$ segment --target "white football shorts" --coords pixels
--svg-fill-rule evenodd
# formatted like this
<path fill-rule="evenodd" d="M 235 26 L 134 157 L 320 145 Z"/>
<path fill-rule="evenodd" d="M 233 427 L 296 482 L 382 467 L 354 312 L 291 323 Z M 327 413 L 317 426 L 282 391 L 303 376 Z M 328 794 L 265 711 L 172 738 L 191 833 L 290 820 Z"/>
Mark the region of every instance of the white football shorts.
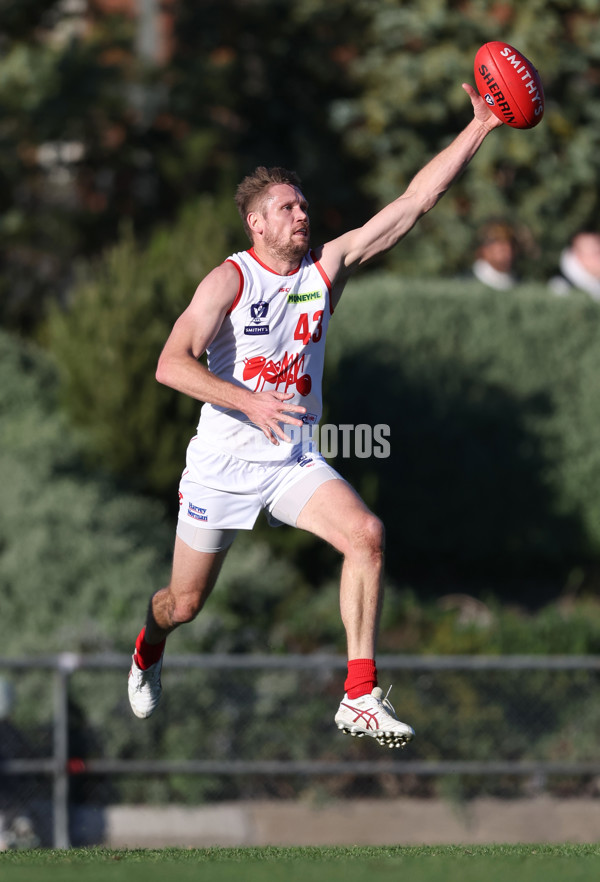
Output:
<path fill-rule="evenodd" d="M 265 509 L 270 526 L 285 524 L 295 526 L 301 510 L 321 484 L 332 479 L 344 480 L 318 452 L 302 453 L 283 461 L 265 462 L 246 461 L 208 446 L 194 437 L 188 447 L 186 468 L 182 475 L 179 488 L 179 514 L 177 535 L 192 548 L 212 553 L 227 548 L 233 540 L 238 529 L 252 529 L 261 510 Z"/>

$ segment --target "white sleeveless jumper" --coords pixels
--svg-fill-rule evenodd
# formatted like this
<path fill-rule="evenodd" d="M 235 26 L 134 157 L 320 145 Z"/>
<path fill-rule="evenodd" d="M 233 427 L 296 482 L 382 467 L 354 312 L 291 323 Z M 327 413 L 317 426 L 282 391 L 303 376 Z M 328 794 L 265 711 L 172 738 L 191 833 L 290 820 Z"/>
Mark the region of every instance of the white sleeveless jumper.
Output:
<path fill-rule="evenodd" d="M 255 392 L 269 390 L 294 393 L 289 403 L 306 407 L 302 428 L 282 424 L 285 432 L 292 437 L 292 443 L 280 442 L 279 446 L 270 443 L 260 428 L 249 422 L 246 414 L 207 403 L 202 406 L 197 438 L 211 447 L 250 461 L 275 461 L 298 455 L 298 448 L 310 438 L 310 429 L 320 421 L 322 410 L 322 381 L 326 335 L 331 314 L 330 281 L 311 251 L 305 256 L 297 269 L 289 275 L 280 275 L 261 263 L 251 249 L 231 255 L 227 260 L 236 266 L 241 277 L 238 293 L 216 336 L 207 349 L 208 369 L 217 376 Z"/>

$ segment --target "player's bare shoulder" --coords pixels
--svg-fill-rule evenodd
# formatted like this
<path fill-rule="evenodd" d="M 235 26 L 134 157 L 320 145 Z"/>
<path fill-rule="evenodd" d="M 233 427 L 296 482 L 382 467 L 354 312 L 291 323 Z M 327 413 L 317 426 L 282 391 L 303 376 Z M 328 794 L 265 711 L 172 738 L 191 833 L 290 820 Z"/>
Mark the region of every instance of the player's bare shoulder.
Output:
<path fill-rule="evenodd" d="M 326 243 L 312 251 L 314 257 L 319 263 L 331 284 L 330 298 L 332 310 L 336 308 L 348 280 L 352 273 L 354 268 L 348 266 L 347 261 L 348 250 L 351 244 L 350 239 L 351 234 L 346 233 L 339 237 Z"/>
<path fill-rule="evenodd" d="M 351 246 L 352 236 L 352 232 L 342 235 L 318 247 L 313 249 L 314 256 L 318 261 L 334 286 L 338 281 L 344 281 L 352 271 L 347 265 L 348 250 Z"/>
<path fill-rule="evenodd" d="M 227 260 L 217 266 L 207 274 L 197 287 L 190 307 L 200 306 L 204 309 L 208 308 L 212 311 L 220 312 L 229 310 L 239 294 L 242 281 L 240 269 L 231 260 Z"/>
<path fill-rule="evenodd" d="M 169 350 L 179 347 L 181 351 L 191 352 L 196 358 L 200 356 L 218 332 L 228 312 L 232 307 L 240 291 L 240 272 L 234 264 L 226 262 L 217 266 L 206 275 L 198 286 L 189 304 L 176 321 L 165 348 Z"/>

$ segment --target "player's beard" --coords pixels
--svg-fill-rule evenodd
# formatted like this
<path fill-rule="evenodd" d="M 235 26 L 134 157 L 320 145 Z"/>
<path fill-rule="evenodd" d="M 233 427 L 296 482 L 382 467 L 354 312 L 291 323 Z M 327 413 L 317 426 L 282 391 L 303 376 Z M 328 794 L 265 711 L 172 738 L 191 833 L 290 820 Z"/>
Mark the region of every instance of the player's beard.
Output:
<path fill-rule="evenodd" d="M 297 241 L 291 238 L 286 242 L 282 242 L 267 232 L 264 237 L 264 243 L 272 254 L 279 259 L 290 262 L 295 261 L 299 263 L 304 256 L 308 253 L 309 247 L 309 237 L 307 236 L 305 240 Z"/>

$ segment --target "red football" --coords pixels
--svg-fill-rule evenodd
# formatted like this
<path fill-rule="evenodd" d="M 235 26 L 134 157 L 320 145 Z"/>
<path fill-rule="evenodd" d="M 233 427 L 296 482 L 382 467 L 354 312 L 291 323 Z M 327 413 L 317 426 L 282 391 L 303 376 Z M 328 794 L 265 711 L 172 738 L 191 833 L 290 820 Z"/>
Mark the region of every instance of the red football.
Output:
<path fill-rule="evenodd" d="M 538 72 L 531 62 L 515 48 L 501 41 L 485 43 L 476 53 L 474 66 L 475 80 L 478 91 L 488 104 L 495 115 L 503 122 L 512 127 L 523 129 L 532 128 L 541 121 L 544 111 L 544 92 Z"/>

